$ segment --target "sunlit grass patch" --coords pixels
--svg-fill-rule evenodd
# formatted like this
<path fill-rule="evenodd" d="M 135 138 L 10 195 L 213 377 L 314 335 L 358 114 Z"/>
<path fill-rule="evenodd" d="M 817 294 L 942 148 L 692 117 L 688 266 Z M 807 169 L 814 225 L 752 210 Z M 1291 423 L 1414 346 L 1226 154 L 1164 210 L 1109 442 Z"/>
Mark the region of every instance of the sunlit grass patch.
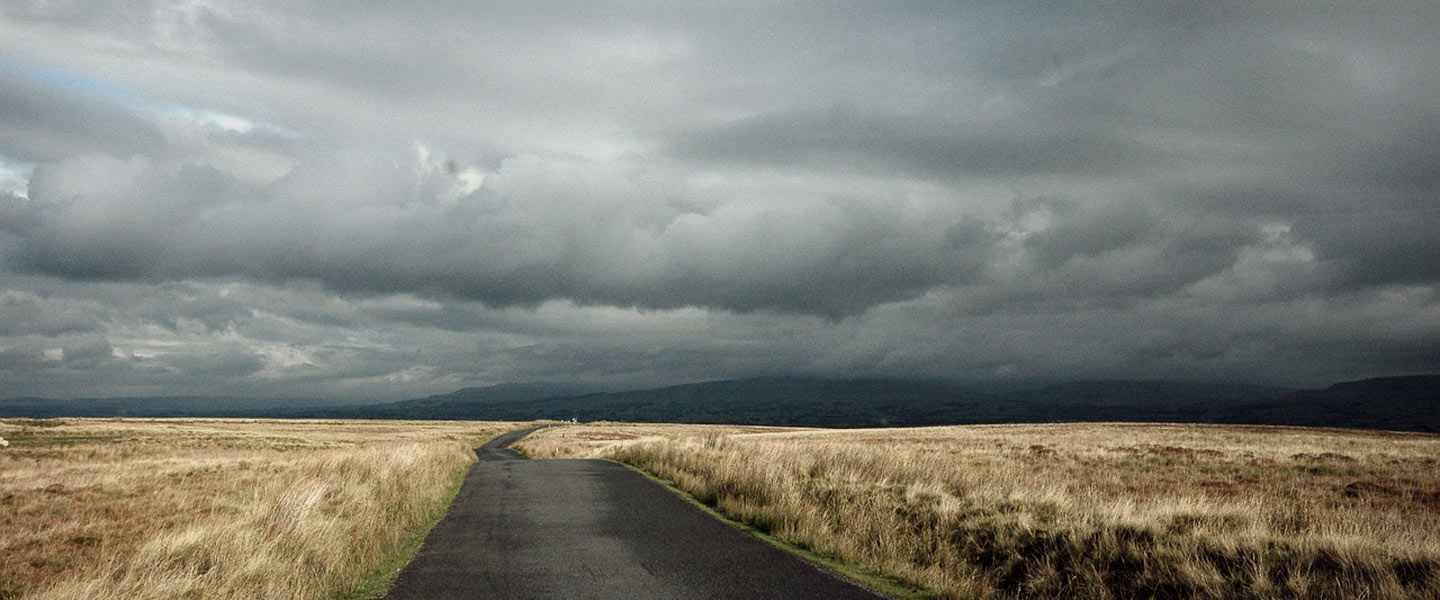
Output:
<path fill-rule="evenodd" d="M 519 446 L 538 456 L 602 456 L 625 462 L 662 478 L 727 515 L 789 543 L 950 597 L 1405 598 L 1440 596 L 1440 436 L 1264 427 L 1098 424 L 985 426 L 874 430 L 765 431 L 717 426 L 614 425 L 545 430 Z"/>
<path fill-rule="evenodd" d="M 0 597 L 53 598 L 135 597 L 140 598 L 326 598 L 350 596 L 361 585 L 375 586 L 375 571 L 413 543 L 415 535 L 443 512 L 460 477 L 474 457 L 470 448 L 511 427 L 500 423 L 188 420 L 66 420 L 45 424 L 6 422 L 0 429 L 13 442 L 0 456 Z"/>

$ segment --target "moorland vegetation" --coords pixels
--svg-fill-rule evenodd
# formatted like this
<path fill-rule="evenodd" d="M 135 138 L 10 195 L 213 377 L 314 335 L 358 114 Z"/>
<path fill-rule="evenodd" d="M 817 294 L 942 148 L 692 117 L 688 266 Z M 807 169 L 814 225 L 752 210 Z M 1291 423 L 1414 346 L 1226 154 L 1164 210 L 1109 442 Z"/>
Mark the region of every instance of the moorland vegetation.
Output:
<path fill-rule="evenodd" d="M 728 517 L 794 546 L 943 598 L 1440 598 L 1440 435 L 1274 427 L 1125 424 L 1002 425 L 860 430 L 782 430 L 725 426 L 597 424 L 543 430 L 516 445 L 531 457 L 602 457 L 626 463 L 662 479 Z"/>
<path fill-rule="evenodd" d="M 0 598 L 53 599 L 108 598 L 350 598 L 376 595 L 419 544 L 425 531 L 442 515 L 474 456 L 471 448 L 515 425 L 476 422 L 14 419 L 0 422 L 0 433 L 11 445 L 0 449 Z"/>

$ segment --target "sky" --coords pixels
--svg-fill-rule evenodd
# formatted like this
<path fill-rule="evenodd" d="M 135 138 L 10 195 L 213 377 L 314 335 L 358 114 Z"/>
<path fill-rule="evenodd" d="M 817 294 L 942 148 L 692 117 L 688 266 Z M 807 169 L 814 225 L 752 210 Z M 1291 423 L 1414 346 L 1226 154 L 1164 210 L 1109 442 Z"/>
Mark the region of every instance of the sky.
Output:
<path fill-rule="evenodd" d="M 985 385 L 1092 379 L 1162 379 L 1318 387 L 1355 378 L 1440 371 L 1440 11 L 1433 2 L 645 2 L 341 2 L 292 0 L 6 0 L 0 7 L 0 398 L 201 395 L 399 399 L 499 383 L 553 381 L 620 389 L 752 376 L 919 377 Z"/>

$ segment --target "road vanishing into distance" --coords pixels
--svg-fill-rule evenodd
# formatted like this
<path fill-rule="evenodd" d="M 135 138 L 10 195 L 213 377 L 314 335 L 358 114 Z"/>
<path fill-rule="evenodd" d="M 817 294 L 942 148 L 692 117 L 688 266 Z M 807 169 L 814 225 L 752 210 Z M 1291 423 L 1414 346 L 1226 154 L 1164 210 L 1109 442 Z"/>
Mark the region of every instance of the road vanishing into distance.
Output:
<path fill-rule="evenodd" d="M 505 433 L 476 450 L 481 460 L 472 467 L 446 516 L 430 533 L 414 559 L 400 573 L 386 597 L 393 600 L 494 599 L 750 599 L 835 600 L 884 598 L 847 582 L 716 519 L 660 485 L 619 464 L 597 460 L 527 460 L 505 447 L 532 432 L 534 428 Z"/>

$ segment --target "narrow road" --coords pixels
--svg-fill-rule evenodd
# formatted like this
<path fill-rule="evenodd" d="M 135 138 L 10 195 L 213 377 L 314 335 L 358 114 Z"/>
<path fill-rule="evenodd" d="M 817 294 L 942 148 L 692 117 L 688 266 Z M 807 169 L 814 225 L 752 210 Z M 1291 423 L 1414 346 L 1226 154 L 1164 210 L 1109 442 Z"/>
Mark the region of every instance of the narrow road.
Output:
<path fill-rule="evenodd" d="M 431 532 L 413 561 L 403 569 L 386 597 L 393 600 L 481 598 L 494 599 L 712 599 L 875 600 L 882 597 L 844 581 L 713 518 L 656 483 L 621 465 L 599 460 L 525 460 L 505 447 L 535 430 L 529 429 L 503 434 L 476 451 L 482 460 L 473 466 L 446 517 Z"/>

